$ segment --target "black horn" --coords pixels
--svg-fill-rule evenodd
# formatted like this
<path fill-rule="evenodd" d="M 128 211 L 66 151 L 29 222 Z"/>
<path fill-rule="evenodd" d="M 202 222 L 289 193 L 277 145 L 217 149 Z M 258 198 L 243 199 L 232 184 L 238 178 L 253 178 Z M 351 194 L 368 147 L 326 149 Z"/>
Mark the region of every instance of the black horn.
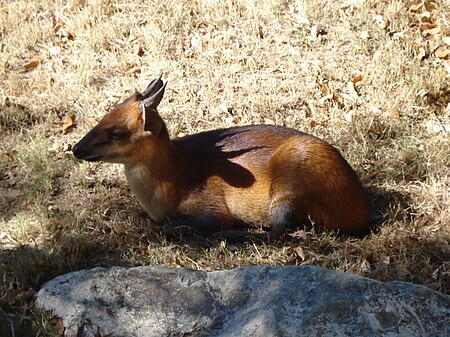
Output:
<path fill-rule="evenodd" d="M 165 90 L 167 82 L 164 85 L 160 78 L 158 79 L 160 83 L 156 83 L 159 85 L 155 85 L 155 88 L 159 88 L 154 90 L 153 91 L 151 95 L 150 95 L 142 101 L 142 105 L 147 109 L 149 108 L 152 109 L 156 109 L 161 101 L 164 95 Z"/>
<path fill-rule="evenodd" d="M 145 90 L 140 94 L 143 100 L 154 94 L 163 86 L 163 81 L 161 80 L 162 76 L 162 73 L 157 79 L 153 80 Z"/>

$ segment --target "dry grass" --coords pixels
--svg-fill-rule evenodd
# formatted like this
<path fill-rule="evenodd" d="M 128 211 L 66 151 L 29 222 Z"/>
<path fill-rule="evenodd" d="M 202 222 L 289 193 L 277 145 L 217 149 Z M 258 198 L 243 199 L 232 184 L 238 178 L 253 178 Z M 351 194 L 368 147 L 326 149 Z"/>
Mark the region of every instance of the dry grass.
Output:
<path fill-rule="evenodd" d="M 73 0 L 69 1 L 0 1 L 0 335 L 7 337 L 13 327 L 17 335 L 50 336 L 57 334 L 48 316 L 43 316 L 32 308 L 32 294 L 47 280 L 62 273 L 87 267 L 148 264 L 209 270 L 259 264 L 312 264 L 383 280 L 403 280 L 425 285 L 442 292 L 449 292 L 450 178 L 450 62 L 447 57 L 438 57 L 438 47 L 445 48 L 442 37 L 450 36 L 450 2 L 445 0 L 436 1 L 433 9 L 429 0 L 416 13 L 409 10 L 413 1 L 240 0 L 154 1 Z M 149 81 L 162 72 L 170 83 L 160 110 L 172 134 L 187 133 L 239 124 L 274 123 L 300 129 L 323 138 L 338 147 L 356 170 L 367 187 L 373 207 L 374 233 L 362 238 L 339 237 L 331 233 L 301 232 L 298 237 L 271 245 L 250 243 L 234 245 L 197 238 L 180 242 L 168 242 L 145 216 L 128 189 L 120 167 L 76 162 L 69 149 L 114 103 L 136 90 L 145 88 Z M 76 127 L 64 134 L 61 129 L 67 115 L 75 117 Z M 419 14 L 431 9 L 431 23 L 438 27 L 420 25 Z M 361 75 L 363 80 L 349 85 Z"/>

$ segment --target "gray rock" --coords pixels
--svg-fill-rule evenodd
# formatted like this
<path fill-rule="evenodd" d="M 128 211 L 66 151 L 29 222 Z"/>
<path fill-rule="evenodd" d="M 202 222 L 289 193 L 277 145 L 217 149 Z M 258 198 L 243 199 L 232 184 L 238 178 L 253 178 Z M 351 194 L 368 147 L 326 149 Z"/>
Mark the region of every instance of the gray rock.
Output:
<path fill-rule="evenodd" d="M 39 307 L 50 310 L 64 322 L 66 336 L 93 336 L 99 331 L 102 336 L 106 335 L 130 337 L 137 336 L 350 336 L 450 336 L 450 297 L 421 286 L 400 282 L 385 283 L 349 274 L 311 266 L 296 267 L 292 266 L 280 267 L 259 266 L 223 271 L 208 272 L 157 267 L 118 268 L 98 268 L 75 272 L 60 276 L 45 284 L 37 295 L 36 301 Z"/>

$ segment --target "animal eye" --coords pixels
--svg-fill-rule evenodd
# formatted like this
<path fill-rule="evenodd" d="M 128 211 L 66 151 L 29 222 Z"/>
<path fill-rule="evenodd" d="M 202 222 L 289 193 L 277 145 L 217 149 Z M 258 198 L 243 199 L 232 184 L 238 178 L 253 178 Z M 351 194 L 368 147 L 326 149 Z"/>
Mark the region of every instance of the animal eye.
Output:
<path fill-rule="evenodd" d="M 109 137 L 113 139 L 119 140 L 123 138 L 125 135 L 125 133 L 119 130 L 115 129 L 114 129 L 109 132 Z"/>

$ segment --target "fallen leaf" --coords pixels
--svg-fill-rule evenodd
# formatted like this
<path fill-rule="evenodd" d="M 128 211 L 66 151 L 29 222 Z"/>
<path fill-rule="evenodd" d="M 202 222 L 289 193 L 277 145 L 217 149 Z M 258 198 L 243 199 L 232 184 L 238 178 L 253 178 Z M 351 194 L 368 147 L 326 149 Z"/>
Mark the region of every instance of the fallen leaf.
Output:
<path fill-rule="evenodd" d="M 35 293 L 33 290 L 29 289 L 22 289 L 24 290 L 20 290 L 16 296 L 16 300 L 18 296 L 22 302 L 24 300 L 26 301 L 32 298 Z"/>
<path fill-rule="evenodd" d="M 322 83 L 321 85 L 320 83 L 320 88 L 323 94 L 328 95 L 332 93 L 332 91 L 328 85 L 327 83 Z"/>
<path fill-rule="evenodd" d="M 360 268 L 362 272 L 369 272 L 371 269 L 371 265 L 369 261 L 365 259 L 362 263 L 361 262 Z"/>
<path fill-rule="evenodd" d="M 446 36 L 442 37 L 442 39 L 443 43 L 449 46 L 450 46 L 450 36 Z"/>
<path fill-rule="evenodd" d="M 178 268 L 176 269 L 181 268 L 183 267 L 179 264 L 175 262 L 171 262 L 173 263 L 168 264 L 168 267 L 173 268 Z"/>
<path fill-rule="evenodd" d="M 63 143 L 62 150 L 64 152 L 68 152 L 72 150 L 72 145 L 69 143 Z"/>
<path fill-rule="evenodd" d="M 367 31 L 362 31 L 360 35 L 361 38 L 365 40 L 367 40 L 371 38 L 371 36 L 369 32 Z"/>
<path fill-rule="evenodd" d="M 234 74 L 238 73 L 242 71 L 242 66 L 238 63 L 234 63 L 229 66 L 229 71 Z"/>
<path fill-rule="evenodd" d="M 239 250 L 238 246 L 231 244 L 227 244 L 226 247 L 230 252 L 235 252 L 239 251 Z"/>
<path fill-rule="evenodd" d="M 349 123 L 353 122 L 352 121 L 353 116 L 353 112 L 351 111 L 345 114 L 344 115 L 345 120 Z"/>
<path fill-rule="evenodd" d="M 299 230 L 289 234 L 289 236 L 293 237 L 293 238 L 306 240 L 308 237 L 305 231 L 303 230 Z"/>
<path fill-rule="evenodd" d="M 373 18 L 373 19 L 378 27 L 381 29 L 386 29 L 388 25 L 388 21 L 380 15 L 375 15 Z"/>
<path fill-rule="evenodd" d="M 423 60 L 427 55 L 426 51 L 424 47 L 421 47 L 418 52 L 417 58 L 420 60 Z"/>
<path fill-rule="evenodd" d="M 55 32 L 61 28 L 61 24 L 59 23 L 57 18 L 53 14 L 52 19 L 52 27 L 54 31 Z"/>
<path fill-rule="evenodd" d="M 438 8 L 437 7 L 436 1 L 432 0 L 425 0 L 424 2 L 424 6 L 426 10 L 431 12 L 432 11 Z"/>
<path fill-rule="evenodd" d="M 399 266 L 396 271 L 397 273 L 397 277 L 403 279 L 411 275 L 411 273 L 407 268 L 403 266 Z"/>
<path fill-rule="evenodd" d="M 197 36 L 193 35 L 191 38 L 190 44 L 191 42 L 191 48 L 195 48 L 200 45 L 200 38 Z"/>
<path fill-rule="evenodd" d="M 440 268 L 439 268 L 435 270 L 434 270 L 432 274 L 432 277 L 435 281 L 438 277 L 440 272 Z"/>
<path fill-rule="evenodd" d="M 435 24 L 428 22 L 423 22 L 420 24 L 420 28 L 424 31 L 431 30 L 431 29 L 435 29 L 437 27 L 436 24 Z"/>
<path fill-rule="evenodd" d="M 444 68 L 445 68 L 449 75 L 450 73 L 450 60 L 444 60 L 443 63 Z"/>
<path fill-rule="evenodd" d="M 422 2 L 418 4 L 414 4 L 410 6 L 410 11 L 413 12 L 417 12 L 422 8 L 423 4 Z"/>
<path fill-rule="evenodd" d="M 160 248 L 164 251 L 171 251 L 176 249 L 180 246 L 177 244 L 173 244 L 173 243 L 168 245 Z"/>
<path fill-rule="evenodd" d="M 69 132 L 75 125 L 75 120 L 73 115 L 66 115 L 62 128 L 63 133 L 65 134 Z"/>
<path fill-rule="evenodd" d="M 311 37 L 314 39 L 318 38 L 320 36 L 327 35 L 327 31 L 322 28 L 320 28 L 316 25 L 313 25 L 310 29 Z"/>
<path fill-rule="evenodd" d="M 311 35 L 314 39 L 317 38 L 318 34 L 317 33 L 318 27 L 315 25 L 313 25 L 310 29 L 310 30 Z"/>
<path fill-rule="evenodd" d="M 373 55 L 372 59 L 376 62 L 380 61 L 381 59 L 382 61 L 383 56 L 383 52 L 381 50 L 377 50 Z"/>
<path fill-rule="evenodd" d="M 132 74 L 137 75 L 141 73 L 141 67 L 137 66 L 135 67 L 133 67 L 127 70 L 126 73 L 128 75 Z"/>
<path fill-rule="evenodd" d="M 380 166 L 386 163 L 386 160 L 385 159 L 381 159 L 379 160 L 378 160 L 372 163 L 376 166 Z"/>
<path fill-rule="evenodd" d="M 310 127 L 315 128 L 317 126 L 327 126 L 325 122 L 317 122 L 314 120 L 313 120 L 309 122 L 309 126 L 312 126 Z"/>
<path fill-rule="evenodd" d="M 428 39 L 427 43 L 426 48 L 428 48 L 428 52 L 430 50 L 436 50 L 441 44 L 436 40 L 438 39 Z M 439 30 L 439 28 L 436 28 L 436 30 Z"/>
<path fill-rule="evenodd" d="M 426 36 L 433 36 L 437 35 L 440 31 L 439 27 L 435 27 L 437 28 L 428 29 L 424 30 L 423 33 Z"/>
<path fill-rule="evenodd" d="M 421 22 L 424 22 L 431 23 L 431 13 L 429 12 L 424 12 L 418 15 L 418 16 Z"/>
<path fill-rule="evenodd" d="M 63 323 L 62 320 L 58 319 L 55 326 L 56 332 L 58 336 L 63 336 L 64 334 L 65 328 Z"/>
<path fill-rule="evenodd" d="M 304 251 L 302 247 L 298 246 L 299 247 L 294 247 L 292 248 L 296 255 L 303 261 L 305 261 L 305 255 Z"/>
<path fill-rule="evenodd" d="M 228 113 L 229 111 L 227 106 L 225 102 L 222 102 L 219 106 L 219 110 L 225 113 Z"/>
<path fill-rule="evenodd" d="M 27 71 L 37 68 L 38 66 L 44 62 L 44 61 L 42 58 L 36 57 L 34 58 L 33 58 L 29 61 L 22 65 L 22 68 Z"/>
<path fill-rule="evenodd" d="M 444 59 L 448 57 L 450 54 L 450 49 L 444 46 L 440 46 L 434 53 L 436 57 L 440 59 Z"/>
<path fill-rule="evenodd" d="M 404 36 L 405 31 L 398 31 L 400 32 L 396 32 L 392 33 L 392 37 L 394 40 L 398 40 L 403 38 Z"/>
<path fill-rule="evenodd" d="M 4 245 L 6 241 L 11 242 L 15 244 L 18 242 L 7 233 L 5 232 L 0 232 L 0 244 Z M 18 194 L 16 195 L 21 195 L 19 194 Z"/>
<path fill-rule="evenodd" d="M 124 234 L 128 231 L 129 227 L 124 224 L 120 223 L 116 223 L 114 226 L 113 231 L 114 229 L 115 234 L 120 235 Z"/>
<path fill-rule="evenodd" d="M 400 113 L 397 109 L 393 109 L 395 110 L 392 110 L 390 114 L 392 118 L 396 119 L 400 118 Z"/>
<path fill-rule="evenodd" d="M 331 94 L 326 95 L 323 97 L 319 99 L 319 104 L 322 106 L 324 106 L 326 102 L 326 101 L 331 100 L 335 99 L 334 98 L 334 94 L 333 93 L 329 93 Z"/>
<path fill-rule="evenodd" d="M 300 55 L 300 51 L 295 48 L 291 46 L 288 46 L 289 51 L 291 55 L 296 56 Z"/>
<path fill-rule="evenodd" d="M 138 45 L 136 49 L 136 54 L 140 57 L 142 57 L 144 54 L 145 53 L 143 48 L 141 47 L 143 46 Z"/>
<path fill-rule="evenodd" d="M 55 34 L 57 37 L 65 41 L 73 40 L 74 39 L 74 35 L 71 33 L 63 29 L 59 29 Z"/>
<path fill-rule="evenodd" d="M 49 48 L 49 54 L 51 58 L 58 56 L 61 52 L 61 48 L 60 47 L 56 47 L 54 46 Z"/>
<path fill-rule="evenodd" d="M 225 119 L 225 121 L 227 126 L 229 127 L 238 125 L 240 120 L 239 119 L 239 118 L 234 116 L 230 116 Z"/>
<path fill-rule="evenodd" d="M 355 86 L 355 83 L 353 81 L 349 81 L 347 84 L 348 90 L 350 94 L 351 95 L 355 97 L 355 98 L 359 96 Z"/>
<path fill-rule="evenodd" d="M 365 77 L 361 74 L 357 76 L 352 79 L 353 84 L 356 86 L 361 85 L 364 78 Z"/>

